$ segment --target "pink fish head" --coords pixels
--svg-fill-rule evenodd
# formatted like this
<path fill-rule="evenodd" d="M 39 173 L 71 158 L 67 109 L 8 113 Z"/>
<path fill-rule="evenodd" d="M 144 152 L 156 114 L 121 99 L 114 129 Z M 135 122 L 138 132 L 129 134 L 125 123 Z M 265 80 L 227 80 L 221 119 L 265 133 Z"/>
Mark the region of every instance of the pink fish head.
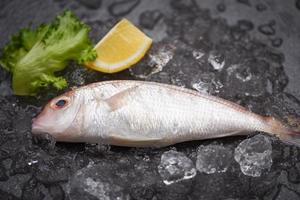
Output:
<path fill-rule="evenodd" d="M 60 141 L 64 141 L 71 140 L 74 135 L 79 131 L 75 129 L 79 127 L 75 123 L 76 116 L 80 108 L 80 104 L 78 95 L 75 95 L 75 91 L 71 91 L 64 94 L 53 99 L 47 104 L 39 115 L 33 120 L 32 129 L 32 134 L 37 134 L 48 133 L 56 139 Z"/>

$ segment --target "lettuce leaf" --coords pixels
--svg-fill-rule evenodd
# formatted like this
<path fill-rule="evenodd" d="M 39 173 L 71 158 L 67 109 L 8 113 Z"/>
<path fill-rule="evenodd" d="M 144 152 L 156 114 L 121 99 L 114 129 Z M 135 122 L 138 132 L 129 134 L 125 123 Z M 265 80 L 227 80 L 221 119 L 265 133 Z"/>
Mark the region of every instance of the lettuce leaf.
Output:
<path fill-rule="evenodd" d="M 62 77 L 57 77 L 54 73 L 64 69 L 69 61 L 73 60 L 80 64 L 87 62 L 92 61 L 96 58 L 96 53 L 88 36 L 90 29 L 87 25 L 77 19 L 70 11 L 66 11 L 62 15 L 57 17 L 53 22 L 47 25 L 42 25 L 35 30 L 25 29 L 21 30 L 17 35 L 13 36 L 9 44 L 4 49 L 0 61 L 0 65 L 5 69 L 9 71 L 13 74 L 12 82 L 14 93 L 17 95 L 29 95 L 34 96 L 43 88 L 51 86 L 59 90 L 67 87 L 67 81 Z"/>

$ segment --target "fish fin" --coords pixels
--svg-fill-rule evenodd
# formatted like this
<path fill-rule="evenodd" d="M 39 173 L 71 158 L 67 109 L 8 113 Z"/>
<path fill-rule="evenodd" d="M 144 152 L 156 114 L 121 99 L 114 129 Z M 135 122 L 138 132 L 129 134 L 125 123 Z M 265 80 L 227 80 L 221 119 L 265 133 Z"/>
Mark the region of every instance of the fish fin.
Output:
<path fill-rule="evenodd" d="M 300 130 L 293 130 L 290 128 L 284 125 L 279 121 L 272 117 L 266 117 L 265 120 L 269 126 L 269 129 L 264 132 L 267 132 L 276 135 L 279 139 L 288 144 L 294 145 L 298 147 L 300 147 Z"/>
<path fill-rule="evenodd" d="M 112 96 L 105 100 L 105 101 L 109 106 L 111 109 L 111 111 L 113 111 L 117 110 L 127 104 L 126 100 L 125 102 L 127 96 L 131 95 L 132 92 L 138 88 L 138 85 L 137 85 L 130 88 L 124 90 Z"/>
<path fill-rule="evenodd" d="M 161 138 L 151 138 L 136 136 L 131 136 L 129 137 L 112 134 L 109 138 L 109 143 L 113 145 L 121 146 L 134 147 L 157 147 L 161 146 L 162 140 Z"/>

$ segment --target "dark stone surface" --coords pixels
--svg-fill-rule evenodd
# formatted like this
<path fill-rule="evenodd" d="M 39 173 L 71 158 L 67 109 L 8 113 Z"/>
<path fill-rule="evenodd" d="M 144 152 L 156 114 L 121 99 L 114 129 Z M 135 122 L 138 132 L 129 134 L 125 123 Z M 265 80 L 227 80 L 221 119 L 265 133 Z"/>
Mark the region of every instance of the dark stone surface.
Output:
<path fill-rule="evenodd" d="M 154 39 L 154 44 L 146 57 L 132 69 L 112 75 L 108 75 L 90 71 L 72 63 L 64 73 L 72 87 L 97 81 L 115 79 L 135 79 L 148 80 L 172 84 L 210 93 L 238 103 L 258 113 L 276 116 L 287 122 L 297 122 L 300 117 L 300 61 L 299 52 L 300 48 L 299 1 L 264 0 L 260 1 L 230 0 L 226 1 L 196 0 L 183 1 L 175 0 L 162 1 L 158 0 L 152 1 L 127 0 L 115 1 L 84 1 L 48 0 L 42 1 L 26 0 L 0 1 L 0 45 L 1 49 L 8 41 L 10 36 L 22 28 L 30 25 L 34 27 L 44 22 L 48 22 L 65 9 L 71 9 L 82 19 L 92 27 L 91 37 L 95 43 L 122 17 L 128 18 Z M 233 158 L 226 172 L 207 174 L 198 171 L 196 176 L 165 186 L 158 170 L 162 154 L 167 151 L 174 150 L 181 152 L 189 159 L 196 163 L 198 147 L 204 148 L 210 144 L 222 146 L 232 152 L 246 137 L 232 137 L 213 140 L 189 142 L 159 149 L 142 149 L 99 146 L 91 144 L 78 144 L 54 143 L 50 140 L 31 138 L 31 120 L 48 100 L 63 92 L 49 91 L 36 98 L 13 96 L 10 87 L 10 75 L 0 68 L 0 199 L 169 199 L 300 199 L 300 148 L 286 145 L 272 137 L 272 165 L 271 170 L 264 170 L 260 177 L 245 176 L 237 163 Z M 267 25 L 267 30 L 258 28 Z"/>

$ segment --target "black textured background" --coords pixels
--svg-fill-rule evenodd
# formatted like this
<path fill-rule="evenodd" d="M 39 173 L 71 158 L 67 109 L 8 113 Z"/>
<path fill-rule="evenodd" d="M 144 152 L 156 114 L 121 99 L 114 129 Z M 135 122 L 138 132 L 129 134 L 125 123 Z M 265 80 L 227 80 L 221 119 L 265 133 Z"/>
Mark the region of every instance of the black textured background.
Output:
<path fill-rule="evenodd" d="M 135 68 L 113 75 L 107 75 L 86 70 L 72 63 L 64 73 L 72 87 L 96 81 L 114 79 L 138 79 L 162 82 L 191 88 L 201 80 L 203 89 L 210 93 L 239 103 L 258 113 L 276 116 L 286 121 L 299 118 L 300 112 L 300 0 L 262 0 L 155 0 L 151 1 L 141 0 L 120 0 L 116 1 L 86 0 L 69 1 L 63 0 L 0 0 L 0 44 L 1 48 L 9 41 L 9 37 L 23 27 L 34 26 L 51 20 L 65 9 L 71 9 L 84 21 L 92 27 L 91 36 L 96 43 L 120 18 L 126 17 L 138 26 L 155 40 L 149 55 L 154 55 L 162 49 L 168 49 L 175 55 L 160 72 L 149 75 L 157 66 L 151 64 L 151 59 L 148 55 Z M 58 144 L 54 146 L 50 141 L 33 139 L 30 132 L 31 119 L 49 99 L 62 92 L 52 91 L 37 98 L 19 97 L 13 96 L 10 87 L 10 75 L 0 68 L 0 199 L 185 199 L 300 199 L 300 156 L 299 148 L 285 145 L 272 137 L 272 151 L 273 164 L 271 170 L 256 178 L 246 176 L 241 172 L 237 163 L 233 162 L 227 172 L 208 175 L 200 173 L 192 179 L 166 186 L 156 170 L 162 153 L 174 147 L 159 149 L 112 148 L 108 149 L 99 148 L 95 145 L 81 144 Z M 183 152 L 195 162 L 197 147 L 201 144 L 217 143 L 233 150 L 244 138 L 227 138 L 211 141 L 198 141 L 175 145 L 177 151 Z M 226 63 L 220 71 L 214 70 L 206 59 L 211 53 Z M 97 195 L 87 192 L 84 183 L 88 177 L 92 177 L 99 183 L 96 187 Z M 195 59 L 195 50 L 206 54 L 200 59 Z"/>

